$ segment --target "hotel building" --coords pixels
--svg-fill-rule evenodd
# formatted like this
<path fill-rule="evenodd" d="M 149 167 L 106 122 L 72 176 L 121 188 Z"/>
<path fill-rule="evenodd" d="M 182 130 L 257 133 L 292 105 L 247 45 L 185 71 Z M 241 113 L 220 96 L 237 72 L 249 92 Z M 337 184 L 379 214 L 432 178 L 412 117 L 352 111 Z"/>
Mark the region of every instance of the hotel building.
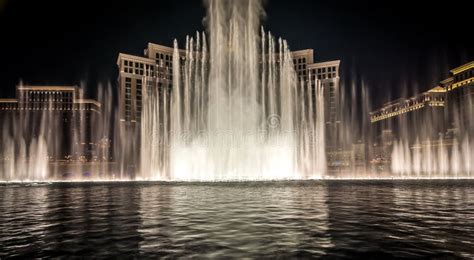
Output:
<path fill-rule="evenodd" d="M 439 145 L 441 139 L 444 145 L 451 145 L 454 138 L 461 138 L 466 135 L 470 136 L 474 136 L 474 61 L 450 70 L 450 77 L 440 82 L 439 86 L 407 99 L 401 99 L 386 103 L 384 106 L 370 113 L 370 120 L 375 133 L 374 140 L 374 153 L 371 157 L 376 158 L 383 154 L 385 158 L 389 158 L 392 150 L 393 141 L 400 139 L 408 141 L 411 149 L 416 149 Z M 425 145 L 427 141 L 430 145 Z"/>
<path fill-rule="evenodd" d="M 16 99 L 0 99 L 0 121 L 5 122 L 2 129 L 3 133 L 9 132 L 10 136 L 22 136 L 29 142 L 28 138 L 36 138 L 41 133 L 45 134 L 47 139 L 50 159 L 55 160 L 89 160 L 98 153 L 97 145 L 98 141 L 93 130 L 94 126 L 100 119 L 101 114 L 100 110 L 101 104 L 95 100 L 83 98 L 82 90 L 76 86 L 27 86 L 21 85 L 17 87 Z"/>
<path fill-rule="evenodd" d="M 412 144 L 418 141 L 433 140 L 438 140 L 440 135 L 446 131 L 446 119 L 445 115 L 446 95 L 446 91 L 442 86 L 437 86 L 427 91 L 409 98 L 403 98 L 386 103 L 383 107 L 370 113 L 370 120 L 372 129 L 375 136 L 373 136 L 373 153 L 372 157 L 378 158 L 380 160 L 388 160 L 391 154 L 393 142 L 400 139 L 407 140 Z"/>
<path fill-rule="evenodd" d="M 165 93 L 169 94 L 171 90 L 173 82 L 173 48 L 152 43 L 148 43 L 147 47 L 144 51 L 144 57 L 120 53 L 117 60 L 117 65 L 119 69 L 118 85 L 119 87 L 119 107 L 120 121 L 128 126 L 132 126 L 141 121 L 141 114 L 143 103 L 144 89 L 154 87 L 158 87 L 160 94 Z M 180 54 L 184 56 L 184 50 L 180 50 Z M 146 78 L 148 82 L 142 82 Z"/>
<path fill-rule="evenodd" d="M 315 93 L 315 81 L 316 79 L 320 80 L 324 91 L 325 111 L 325 121 L 328 126 L 334 126 L 340 123 L 339 109 L 340 77 L 340 60 L 318 62 L 314 63 L 314 54 L 312 49 L 306 49 L 292 52 L 294 67 L 300 81 L 307 82 L 310 78 L 313 91 L 311 92 Z M 316 97 L 313 95 L 313 101 L 316 102 Z"/>
<path fill-rule="evenodd" d="M 474 136 L 474 61 L 472 61 L 463 65 L 450 70 L 451 77 L 444 80 L 441 83 L 447 91 L 446 100 L 446 112 L 449 119 L 449 127 L 455 130 L 455 134 L 464 134 L 467 132 L 470 136 Z"/>
<path fill-rule="evenodd" d="M 425 92 L 406 99 L 402 98 L 397 100 L 388 102 L 381 108 L 377 110 L 370 113 L 370 119 L 371 123 L 381 122 L 384 120 L 388 120 L 404 115 L 417 112 L 424 111 L 431 108 L 439 108 L 444 109 L 445 105 L 445 101 L 446 89 L 440 86 L 438 86 Z"/>
<path fill-rule="evenodd" d="M 117 65 L 119 69 L 118 83 L 119 89 L 119 112 L 121 122 L 129 129 L 133 131 L 134 127 L 140 123 L 144 92 L 145 88 L 157 87 L 160 95 L 165 94 L 169 95 L 173 82 L 173 48 L 152 43 L 148 43 L 143 56 L 138 56 L 120 53 L 117 60 Z M 314 54 L 312 49 L 306 49 L 292 52 L 294 68 L 300 81 L 307 85 L 310 75 L 313 89 L 313 103 L 316 99 L 315 94 L 315 79 L 320 80 L 324 90 L 325 104 L 325 117 L 326 125 L 328 129 L 327 134 L 332 135 L 338 131 L 334 131 L 340 123 L 339 99 L 340 85 L 339 81 L 340 75 L 339 69 L 340 61 L 338 60 L 322 62 L 314 62 Z M 184 59 L 185 53 L 184 49 L 179 51 L 182 60 Z M 335 140 L 336 137 L 331 136 L 326 140 Z M 147 82 L 143 82 L 146 77 Z"/>
<path fill-rule="evenodd" d="M 396 132 L 397 128 L 402 127 L 396 124 L 404 122 L 406 130 L 413 134 L 419 131 L 425 126 L 435 135 L 426 137 L 436 138 L 438 133 L 454 129 L 454 131 L 459 133 L 469 131 L 472 135 L 474 120 L 474 61 L 450 70 L 450 77 L 440 82 L 440 86 L 434 88 L 410 98 L 397 100 L 387 103 L 381 108 L 370 113 L 370 120 L 373 125 L 381 125 L 381 130 L 390 130 Z M 414 121 L 403 122 L 404 117 L 411 117 Z M 427 122 L 419 119 L 429 119 L 432 121 Z"/>

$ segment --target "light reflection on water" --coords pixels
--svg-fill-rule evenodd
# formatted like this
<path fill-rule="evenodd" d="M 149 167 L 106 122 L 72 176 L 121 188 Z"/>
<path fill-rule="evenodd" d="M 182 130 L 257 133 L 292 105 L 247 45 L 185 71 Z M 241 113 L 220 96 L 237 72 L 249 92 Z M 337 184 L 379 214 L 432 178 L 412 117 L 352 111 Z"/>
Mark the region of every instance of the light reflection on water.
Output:
<path fill-rule="evenodd" d="M 126 183 L 65 183 L 40 186 L 8 185 L 0 186 L 0 256 L 51 257 L 76 255 L 105 257 L 118 256 L 219 257 L 354 257 L 431 257 L 436 256 L 473 258 L 474 254 L 474 181 L 439 181 L 350 181 L 198 184 Z"/>

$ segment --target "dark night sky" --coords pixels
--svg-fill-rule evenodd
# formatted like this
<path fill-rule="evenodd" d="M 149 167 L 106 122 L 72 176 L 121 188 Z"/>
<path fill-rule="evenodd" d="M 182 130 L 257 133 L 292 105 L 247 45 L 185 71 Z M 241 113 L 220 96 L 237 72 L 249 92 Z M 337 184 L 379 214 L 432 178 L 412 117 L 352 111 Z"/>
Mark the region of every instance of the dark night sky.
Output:
<path fill-rule="evenodd" d="M 357 75 L 368 83 L 372 94 L 380 100 L 401 95 L 400 88 L 406 81 L 410 93 L 415 87 L 424 91 L 446 76 L 449 69 L 474 59 L 474 47 L 469 36 L 473 31 L 470 9 L 445 3 L 418 4 L 414 1 L 397 0 L 375 1 L 322 1 L 300 0 L 284 1 L 268 0 L 266 4 L 265 28 L 288 40 L 291 49 L 314 48 L 317 60 L 341 59 L 345 76 Z M 77 84 L 82 81 L 87 82 L 89 90 L 93 90 L 98 80 L 115 82 L 117 75 L 115 62 L 119 52 L 141 55 L 147 42 L 171 45 L 173 39 L 183 40 L 185 36 L 203 28 L 202 20 L 205 15 L 205 8 L 200 0 L 178 1 L 155 1 L 133 0 L 122 4 L 118 1 L 78 0 L 61 1 L 15 0 L 0 0 L 0 97 L 13 97 L 15 88 L 20 79 L 29 84 Z"/>

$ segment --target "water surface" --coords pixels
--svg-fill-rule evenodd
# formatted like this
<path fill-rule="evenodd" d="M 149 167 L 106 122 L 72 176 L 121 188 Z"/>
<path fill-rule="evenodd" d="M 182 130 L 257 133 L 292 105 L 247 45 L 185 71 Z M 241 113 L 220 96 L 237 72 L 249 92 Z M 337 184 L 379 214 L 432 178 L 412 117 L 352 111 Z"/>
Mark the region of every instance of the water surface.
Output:
<path fill-rule="evenodd" d="M 16 256 L 24 257 L 96 256 L 101 257 L 129 256 L 134 257 L 310 257 L 333 258 L 429 257 L 454 258 L 474 258 L 474 181 L 424 181 L 336 181 L 314 182 L 204 183 L 196 184 L 174 183 L 63 183 L 41 185 L 9 184 L 0 186 L 0 258 Z"/>

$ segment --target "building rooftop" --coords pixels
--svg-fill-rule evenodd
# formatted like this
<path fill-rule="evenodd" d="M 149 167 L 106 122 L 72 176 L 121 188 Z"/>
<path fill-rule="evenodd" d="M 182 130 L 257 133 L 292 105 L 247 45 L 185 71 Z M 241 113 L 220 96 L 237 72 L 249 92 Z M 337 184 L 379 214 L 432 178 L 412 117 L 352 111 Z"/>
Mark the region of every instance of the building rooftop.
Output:
<path fill-rule="evenodd" d="M 291 51 L 292 55 L 296 56 L 307 55 L 313 55 L 314 52 L 313 49 L 305 49 L 301 50 Z"/>
<path fill-rule="evenodd" d="M 445 104 L 443 98 L 440 98 L 440 95 L 443 95 L 446 91 L 446 89 L 440 86 L 435 87 L 422 93 L 413 96 L 408 98 L 400 98 L 386 103 L 380 108 L 369 113 L 370 115 L 370 119 L 372 123 L 382 120 L 405 113 L 417 110 L 426 106 L 433 107 L 443 107 Z"/>
<path fill-rule="evenodd" d="M 4 98 L 0 98 L 0 103 L 16 103 L 19 101 L 16 99 L 10 99 Z"/>
<path fill-rule="evenodd" d="M 81 98 L 83 90 L 77 86 L 56 86 L 34 85 L 18 85 L 17 88 L 17 98 L 13 99 L 9 98 L 0 99 L 0 103 L 20 103 L 24 101 L 19 100 L 19 92 L 28 91 L 54 92 L 58 92 L 71 91 L 73 92 L 73 103 L 80 104 L 92 104 L 98 107 L 101 107 L 101 103 L 93 99 L 89 99 Z"/>
<path fill-rule="evenodd" d="M 45 91 L 79 91 L 79 88 L 76 86 L 37 86 L 25 85 L 21 85 L 16 88 L 19 90 L 26 90 Z"/>
<path fill-rule="evenodd" d="M 155 62 L 155 60 L 154 59 L 150 59 L 146 57 L 133 55 L 123 53 L 119 53 L 117 61 L 117 65 L 120 65 L 120 61 L 123 59 L 138 61 L 143 62 L 149 64 L 154 64 Z"/>
<path fill-rule="evenodd" d="M 434 93 L 439 93 L 446 92 L 446 89 L 440 86 L 437 86 L 433 88 L 427 91 L 427 92 Z"/>
<path fill-rule="evenodd" d="M 448 77 L 450 78 L 445 79 L 440 82 L 442 85 L 445 85 L 450 83 L 454 81 L 454 78 L 452 77 Z"/>
<path fill-rule="evenodd" d="M 308 63 L 308 68 L 329 67 L 327 66 L 339 66 L 340 64 L 340 60 L 333 60 L 331 61 L 317 62 L 309 64 Z"/>
<path fill-rule="evenodd" d="M 454 75 L 455 75 L 472 68 L 474 68 L 474 61 L 470 61 L 472 62 L 469 62 L 453 69 L 449 71 Z"/>

